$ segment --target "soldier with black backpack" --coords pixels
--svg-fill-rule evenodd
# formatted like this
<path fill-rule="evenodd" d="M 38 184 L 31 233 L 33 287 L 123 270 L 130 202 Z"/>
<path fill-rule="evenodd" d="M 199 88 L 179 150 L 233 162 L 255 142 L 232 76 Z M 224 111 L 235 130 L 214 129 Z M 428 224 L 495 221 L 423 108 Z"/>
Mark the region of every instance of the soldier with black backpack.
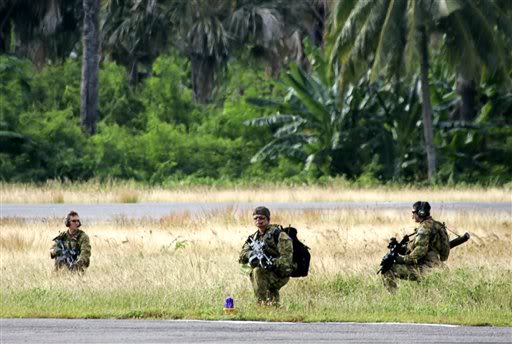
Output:
<path fill-rule="evenodd" d="M 396 291 L 397 287 L 396 279 L 405 279 L 419 281 L 422 275 L 432 268 L 440 267 L 448 258 L 450 250 L 450 243 L 448 233 L 444 224 L 433 219 L 430 214 L 431 207 L 428 202 L 419 201 L 413 204 L 412 213 L 412 219 L 420 225 L 409 237 L 414 238 L 398 250 L 398 255 L 394 258 L 394 262 L 391 266 L 384 269 L 381 262 L 381 269 L 384 285 L 391 292 Z"/>
<path fill-rule="evenodd" d="M 239 263 L 243 264 L 247 264 L 251 266 L 250 278 L 258 303 L 276 305 L 279 303 L 279 291 L 289 280 L 292 273 L 297 266 L 293 261 L 293 243 L 291 238 L 282 230 L 280 226 L 270 224 L 270 212 L 268 208 L 264 207 L 257 207 L 253 212 L 253 219 L 258 230 L 247 238 L 240 253 Z"/>

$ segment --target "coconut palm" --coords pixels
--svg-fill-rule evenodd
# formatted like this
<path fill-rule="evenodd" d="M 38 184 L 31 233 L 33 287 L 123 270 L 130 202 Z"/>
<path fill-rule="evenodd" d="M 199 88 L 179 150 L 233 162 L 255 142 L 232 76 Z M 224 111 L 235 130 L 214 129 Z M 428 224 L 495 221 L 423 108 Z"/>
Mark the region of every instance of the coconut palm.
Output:
<path fill-rule="evenodd" d="M 339 81 L 341 93 L 351 81 L 355 80 L 370 68 L 374 79 L 377 75 L 394 76 L 406 66 L 410 75 L 419 67 L 420 73 L 424 136 L 427 156 L 429 179 L 432 179 L 436 171 L 436 154 L 433 137 L 432 110 L 429 87 L 429 50 L 434 43 L 445 49 L 446 57 L 455 70 L 468 79 L 478 78 L 484 65 L 488 74 L 499 72 L 504 65 L 505 55 L 503 51 L 504 46 L 495 34 L 495 30 L 500 30 L 509 26 L 510 18 L 503 15 L 501 9 L 510 7 L 510 2 L 484 0 L 480 1 L 436 0 L 349 0 L 337 2 L 332 12 L 329 34 L 333 44 L 331 55 L 331 65 L 340 71 Z"/>

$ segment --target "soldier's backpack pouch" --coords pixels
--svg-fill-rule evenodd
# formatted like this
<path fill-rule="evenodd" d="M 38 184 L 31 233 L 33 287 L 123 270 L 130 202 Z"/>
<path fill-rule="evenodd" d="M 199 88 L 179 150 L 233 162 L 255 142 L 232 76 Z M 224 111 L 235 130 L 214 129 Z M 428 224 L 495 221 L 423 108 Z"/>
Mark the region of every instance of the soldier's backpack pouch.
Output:
<path fill-rule="evenodd" d="M 296 269 L 292 272 L 291 277 L 305 277 L 308 275 L 311 257 L 310 250 L 308 246 L 304 245 L 297 237 L 297 229 L 291 226 L 281 229 L 288 234 L 292 240 L 293 246 L 293 260 L 297 265 Z"/>

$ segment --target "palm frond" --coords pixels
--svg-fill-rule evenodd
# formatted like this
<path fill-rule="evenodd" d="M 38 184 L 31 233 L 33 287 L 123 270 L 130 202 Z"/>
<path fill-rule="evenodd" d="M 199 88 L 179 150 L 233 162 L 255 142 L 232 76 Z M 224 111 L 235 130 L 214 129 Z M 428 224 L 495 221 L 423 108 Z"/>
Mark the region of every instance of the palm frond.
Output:
<path fill-rule="evenodd" d="M 341 29 L 334 31 L 334 44 L 331 52 L 330 63 L 339 62 L 341 66 L 347 61 L 349 52 L 351 51 L 358 36 L 372 9 L 375 4 L 375 1 L 369 0 L 361 0 L 356 3 L 345 22 L 341 23 Z"/>
<path fill-rule="evenodd" d="M 262 107 L 279 107 L 283 105 L 281 102 L 279 102 L 267 99 L 250 97 L 248 97 L 244 100 L 248 103 L 255 106 Z"/>
<path fill-rule="evenodd" d="M 300 122 L 303 120 L 300 116 L 285 114 L 277 114 L 273 115 L 244 121 L 243 124 L 249 126 L 267 126 L 284 123 L 295 122 Z"/>
<path fill-rule="evenodd" d="M 498 44 L 496 38 L 497 34 L 493 27 L 497 24 L 492 17 L 487 17 L 480 8 L 470 1 L 465 8 L 462 14 L 465 24 L 468 28 L 471 34 L 475 51 L 479 58 L 487 67 L 491 74 L 495 73 L 504 66 L 505 55 L 504 46 Z M 471 17 L 471 21 L 467 19 Z"/>
<path fill-rule="evenodd" d="M 350 82 L 358 78 L 361 74 L 369 69 L 368 62 L 368 57 L 373 55 L 378 42 L 379 33 L 386 16 L 386 6 L 389 0 L 385 0 L 375 2 L 370 13 L 360 31 L 348 56 L 345 64 L 343 65 L 341 75 L 341 90 L 344 90 L 346 85 Z"/>
<path fill-rule="evenodd" d="M 301 120 L 299 120 L 281 127 L 274 133 L 274 137 L 277 138 L 282 138 L 287 137 L 291 135 L 293 135 L 297 133 L 304 127 L 305 121 Z"/>
<path fill-rule="evenodd" d="M 354 8 L 358 0 L 347 0 L 345 1 L 336 1 L 332 10 L 332 14 L 329 18 L 328 24 L 330 28 L 330 31 L 338 32 L 344 25 L 348 17 Z"/>
<path fill-rule="evenodd" d="M 293 73 L 293 70 L 286 74 L 283 78 L 288 85 L 292 86 L 293 91 L 308 111 L 308 119 L 314 122 L 320 122 L 324 119 L 330 119 L 330 113 L 321 102 L 318 101 L 315 97 L 311 95 L 310 90 L 305 84 L 305 79 L 304 75 L 300 73 L 297 68 L 298 73 Z"/>
<path fill-rule="evenodd" d="M 479 70 L 478 57 L 476 53 L 476 48 L 472 39 L 471 34 L 468 29 L 461 14 L 459 13 L 455 13 L 445 22 L 448 28 L 445 41 L 446 43 L 445 55 L 449 63 L 453 66 L 458 66 L 459 72 L 465 77 L 471 79 L 477 75 Z M 460 63 L 462 58 L 464 59 L 464 63 Z"/>
<path fill-rule="evenodd" d="M 267 159 L 275 159 L 281 155 L 299 159 L 302 160 L 305 158 L 305 154 L 302 148 L 305 143 L 304 137 L 298 135 L 281 138 L 277 138 L 273 140 L 267 144 L 256 153 L 251 159 L 251 163 L 253 163 Z"/>
<path fill-rule="evenodd" d="M 405 21 L 404 15 L 407 4 L 407 0 L 392 0 L 389 4 L 383 26 L 380 33 L 379 42 L 376 49 L 376 54 L 372 68 L 371 79 L 373 82 L 379 74 L 383 74 L 387 67 L 391 70 L 391 73 L 395 72 L 398 67 L 397 65 L 390 62 L 396 61 L 396 56 L 401 56 L 406 44 L 405 30 L 406 29 L 404 25 Z"/>
<path fill-rule="evenodd" d="M 419 33 L 418 29 L 421 24 L 420 11 L 418 5 L 417 0 L 410 0 L 407 7 L 406 11 L 407 33 L 406 44 L 404 50 L 404 60 L 406 68 L 406 75 L 408 79 L 412 76 L 417 69 L 419 58 L 419 52 L 418 48 L 419 40 Z"/>

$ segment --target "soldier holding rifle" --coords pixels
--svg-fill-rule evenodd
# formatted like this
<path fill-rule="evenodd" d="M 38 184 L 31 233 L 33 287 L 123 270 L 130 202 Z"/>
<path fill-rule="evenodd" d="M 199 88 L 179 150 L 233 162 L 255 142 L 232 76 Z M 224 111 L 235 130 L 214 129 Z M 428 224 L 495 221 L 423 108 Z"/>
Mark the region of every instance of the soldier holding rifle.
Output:
<path fill-rule="evenodd" d="M 68 229 L 53 239 L 54 243 L 50 251 L 50 255 L 52 259 L 55 259 L 55 267 L 57 271 L 64 267 L 68 268 L 70 271 L 83 272 L 89 266 L 91 253 L 91 247 L 89 238 L 85 232 L 79 229 L 81 225 L 80 219 L 78 213 L 74 211 L 69 212 L 64 221 L 65 225 Z"/>
<path fill-rule="evenodd" d="M 395 292 L 397 288 L 397 279 L 404 279 L 416 281 L 420 280 L 421 276 L 431 269 L 441 267 L 448 258 L 451 246 L 452 248 L 468 240 L 470 235 L 467 233 L 462 237 L 449 241 L 449 237 L 445 225 L 433 219 L 430 214 L 431 207 L 428 202 L 419 201 L 413 204 L 412 213 L 412 219 L 420 226 L 410 235 L 405 237 L 401 242 L 397 242 L 396 238 L 391 239 L 388 246 L 390 250 L 383 259 L 381 263 L 381 267 L 378 272 L 382 273 L 384 285 L 390 292 Z M 408 241 L 410 237 L 413 237 L 412 241 Z"/>
<path fill-rule="evenodd" d="M 293 247 L 291 238 L 285 232 L 280 230 L 280 226 L 270 224 L 270 212 L 268 208 L 264 207 L 257 207 L 253 212 L 253 219 L 255 224 L 258 229 L 254 234 L 250 235 L 244 244 L 239 256 L 239 263 L 244 264 L 249 264 L 252 269 L 250 274 L 250 278 L 256 298 L 260 304 L 278 305 L 279 301 L 279 291 L 289 280 L 291 274 L 295 267 L 293 260 Z"/>

